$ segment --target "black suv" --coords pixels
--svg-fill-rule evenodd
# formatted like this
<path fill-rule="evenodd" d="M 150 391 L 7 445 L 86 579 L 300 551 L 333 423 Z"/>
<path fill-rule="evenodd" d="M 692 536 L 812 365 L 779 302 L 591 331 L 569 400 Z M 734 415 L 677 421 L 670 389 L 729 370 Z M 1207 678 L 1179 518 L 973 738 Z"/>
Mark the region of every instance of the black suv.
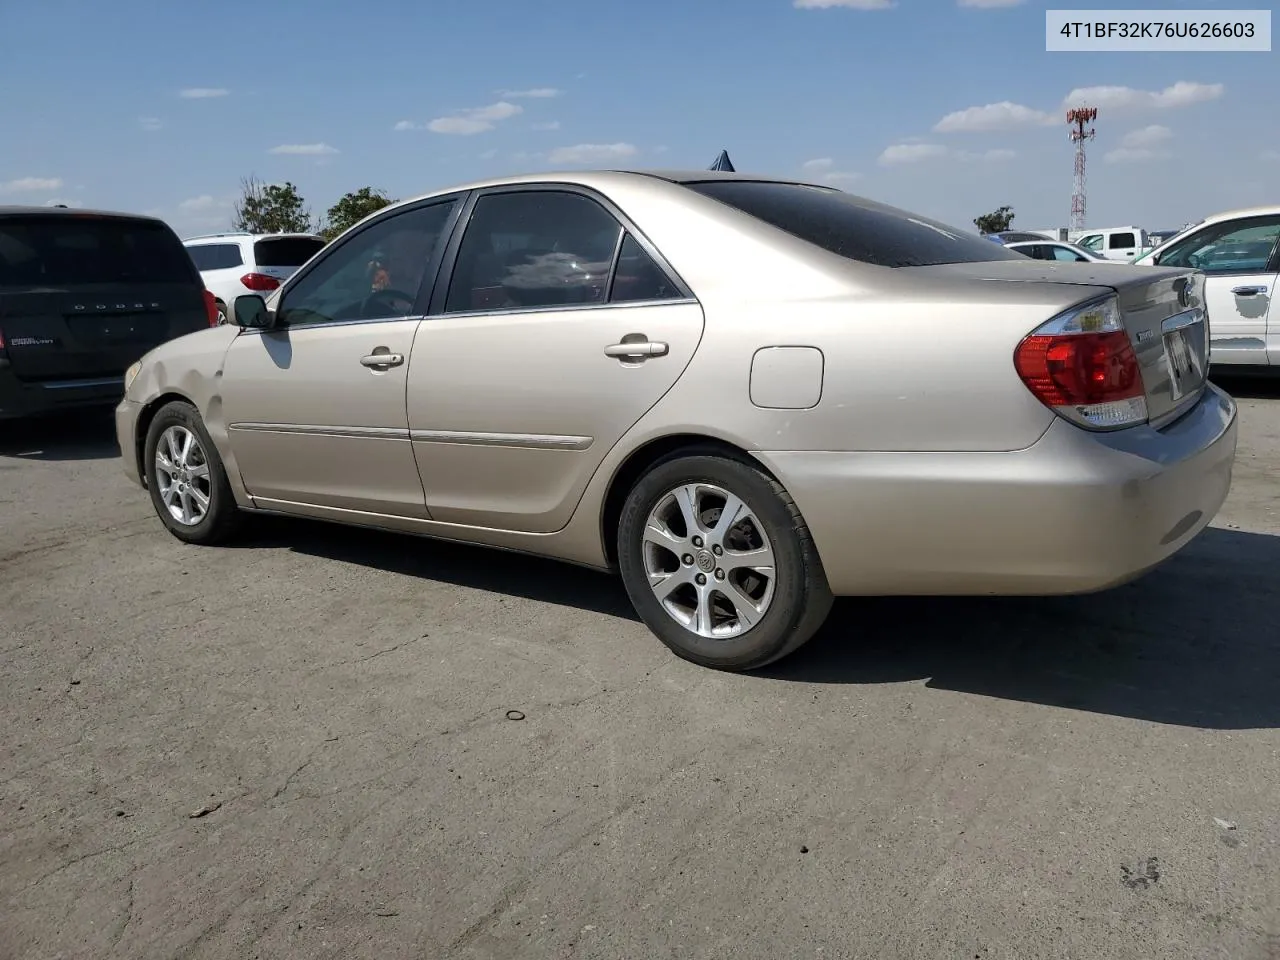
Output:
<path fill-rule="evenodd" d="M 207 328 L 217 322 L 217 307 L 180 240 L 162 220 L 132 215 L 57 208 L 0 206 L 0 420 L 71 408 L 118 404 L 123 394 L 123 376 L 128 367 L 153 347 L 184 334 Z"/>

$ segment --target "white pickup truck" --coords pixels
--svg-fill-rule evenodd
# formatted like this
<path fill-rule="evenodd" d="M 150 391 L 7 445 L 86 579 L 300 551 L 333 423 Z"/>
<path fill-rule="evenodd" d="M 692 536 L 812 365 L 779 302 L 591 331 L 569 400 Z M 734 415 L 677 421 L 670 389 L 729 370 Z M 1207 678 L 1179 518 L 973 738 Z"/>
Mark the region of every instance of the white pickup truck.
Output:
<path fill-rule="evenodd" d="M 1098 228 L 1071 232 L 1069 239 L 1082 247 L 1099 256 L 1109 259 L 1131 261 L 1152 249 L 1153 245 L 1144 229 L 1134 226 L 1124 226 L 1111 228 Z"/>

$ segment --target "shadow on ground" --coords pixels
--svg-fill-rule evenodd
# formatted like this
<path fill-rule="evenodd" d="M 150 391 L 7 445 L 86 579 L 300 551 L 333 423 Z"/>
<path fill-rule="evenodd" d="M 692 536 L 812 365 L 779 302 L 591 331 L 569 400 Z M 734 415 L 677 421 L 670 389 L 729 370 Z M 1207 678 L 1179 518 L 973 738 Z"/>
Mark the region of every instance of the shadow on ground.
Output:
<path fill-rule="evenodd" d="M 1140 581 L 1106 593 L 1080 597 L 1007 599 L 889 598 L 838 600 L 824 628 L 804 649 L 756 676 L 781 681 L 833 684 L 866 684 L 927 680 L 928 687 L 1186 726 L 1217 729 L 1280 728 L 1280 537 L 1209 528 L 1178 556 Z M 546 560 L 383 533 L 273 518 L 253 540 L 256 546 L 281 546 L 314 556 L 636 620 L 635 614 L 617 578 Z"/>
<path fill-rule="evenodd" d="M 838 601 L 826 625 L 806 647 L 768 672 L 775 679 L 815 683 L 862 684 L 926 679 L 929 687 L 1172 724 L 1214 729 L 1280 728 L 1280 572 L 1280 537 L 1209 528 L 1174 559 L 1137 582 L 1113 591 L 1082 597 L 1006 599 L 888 599 Z"/>
<path fill-rule="evenodd" d="M 1280 399 L 1280 369 L 1273 373 L 1267 371 L 1245 376 L 1235 375 L 1223 375 L 1214 371 L 1211 377 L 1214 383 L 1233 397 L 1241 399 Z"/>
<path fill-rule="evenodd" d="M 537 557 L 362 528 L 275 517 L 259 517 L 249 546 L 284 547 L 301 553 L 435 581 L 577 608 L 624 619 L 639 620 L 618 578 L 599 572 Z"/>
<path fill-rule="evenodd" d="M 121 455 L 116 440 L 113 413 L 109 408 L 83 411 L 12 421 L 0 421 L 0 457 L 12 457 L 17 459 L 51 461 L 77 461 L 111 459 Z"/>

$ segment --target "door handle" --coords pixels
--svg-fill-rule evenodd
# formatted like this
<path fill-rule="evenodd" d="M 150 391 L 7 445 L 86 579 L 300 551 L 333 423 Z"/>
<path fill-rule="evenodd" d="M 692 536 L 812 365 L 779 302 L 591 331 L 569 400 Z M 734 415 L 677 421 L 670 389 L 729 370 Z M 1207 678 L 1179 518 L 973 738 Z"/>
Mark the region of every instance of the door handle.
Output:
<path fill-rule="evenodd" d="M 1232 293 L 1237 296 L 1245 297 L 1266 294 L 1268 287 L 1259 285 L 1249 285 L 1247 286 L 1240 286 L 1232 288 Z"/>
<path fill-rule="evenodd" d="M 642 359 L 667 355 L 669 348 L 668 344 L 664 342 L 650 341 L 627 341 L 607 346 L 604 351 L 605 356 L 622 359 Z"/>
<path fill-rule="evenodd" d="M 404 362 L 404 357 L 402 354 L 386 352 L 382 353 L 375 353 L 360 358 L 360 365 L 371 368 L 398 366 Z"/>

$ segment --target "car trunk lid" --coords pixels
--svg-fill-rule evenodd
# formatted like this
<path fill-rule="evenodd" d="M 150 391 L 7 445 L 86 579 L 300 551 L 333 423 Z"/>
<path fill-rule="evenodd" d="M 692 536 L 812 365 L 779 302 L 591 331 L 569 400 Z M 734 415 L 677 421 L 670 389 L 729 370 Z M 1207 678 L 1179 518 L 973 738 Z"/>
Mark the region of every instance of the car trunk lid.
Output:
<path fill-rule="evenodd" d="M 1133 269 L 1106 264 L 993 261 L 908 268 L 914 272 L 936 276 L 966 277 L 976 281 L 1057 284 L 1110 289 L 1117 299 L 1125 328 L 1139 362 L 1150 421 L 1157 428 L 1174 419 L 1197 401 L 1205 387 L 1208 369 L 1209 321 L 1205 310 L 1203 274 L 1193 270 L 1151 267 Z"/>

